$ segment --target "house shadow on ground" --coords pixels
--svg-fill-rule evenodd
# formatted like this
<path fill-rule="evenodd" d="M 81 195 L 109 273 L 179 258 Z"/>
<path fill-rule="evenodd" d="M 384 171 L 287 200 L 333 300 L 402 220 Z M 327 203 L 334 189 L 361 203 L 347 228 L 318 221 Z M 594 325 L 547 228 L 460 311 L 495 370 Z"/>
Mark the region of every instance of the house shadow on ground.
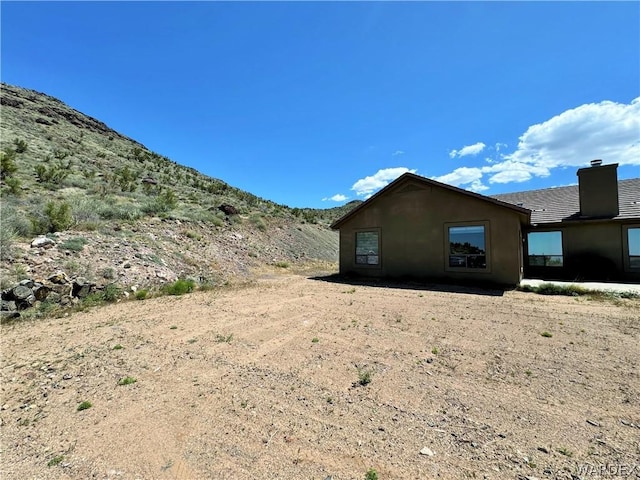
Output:
<path fill-rule="evenodd" d="M 505 292 L 513 290 L 513 287 L 499 286 L 491 284 L 485 286 L 476 284 L 454 283 L 445 283 L 433 281 L 415 279 L 391 278 L 377 278 L 346 276 L 338 274 L 330 274 L 307 277 L 311 280 L 354 286 L 360 286 L 414 290 L 430 291 L 448 293 L 456 293 L 491 296 L 503 296 Z"/>

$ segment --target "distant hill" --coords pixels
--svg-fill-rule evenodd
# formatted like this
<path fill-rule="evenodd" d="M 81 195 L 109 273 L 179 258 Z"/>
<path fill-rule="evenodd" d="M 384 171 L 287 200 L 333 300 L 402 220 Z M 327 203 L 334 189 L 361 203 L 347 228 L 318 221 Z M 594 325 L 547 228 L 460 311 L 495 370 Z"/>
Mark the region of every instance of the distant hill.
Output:
<path fill-rule="evenodd" d="M 101 122 L 69 107 L 57 99 L 42 93 L 2 83 L 1 90 L 2 119 L 0 148 L 4 151 L 15 150 L 18 141 L 25 149 L 15 157 L 20 169 L 12 176 L 20 184 L 12 189 L 32 196 L 68 188 L 79 189 L 90 195 L 110 196 L 112 202 L 136 217 L 135 206 L 139 208 L 142 215 L 160 213 L 176 218 L 211 220 L 209 212 L 223 204 L 231 204 L 242 214 L 256 213 L 268 216 L 296 216 L 310 222 L 321 220 L 328 224 L 340 215 L 348 206 L 326 209 L 292 209 L 234 187 L 219 179 L 209 177 L 192 168 L 181 165 L 159 153 L 153 152 L 140 143 L 117 132 Z M 171 192 L 175 195 L 176 203 L 172 208 L 162 204 L 162 199 L 172 197 Z"/>
<path fill-rule="evenodd" d="M 281 205 L 230 185 L 220 179 L 209 177 L 147 148 L 142 144 L 112 129 L 99 120 L 90 117 L 45 94 L 2 83 L 0 93 L 0 145 L 2 164 L 0 175 L 0 191 L 2 195 L 2 271 L 15 278 L 21 275 L 11 271 L 24 267 L 27 273 L 46 273 L 42 265 L 34 266 L 29 251 L 22 253 L 34 236 L 61 232 L 62 237 L 74 236 L 87 239 L 87 248 L 97 248 L 90 240 L 93 236 L 108 244 L 110 236 L 115 244 L 125 231 L 147 232 L 154 237 L 159 251 L 169 256 L 172 274 L 168 277 L 198 273 L 203 277 L 219 271 L 236 272 L 232 264 L 239 263 L 253 269 L 262 264 L 310 259 L 337 260 L 337 234 L 328 229 L 329 224 L 355 206 L 355 202 L 329 209 L 299 209 Z M 137 235 L 140 239 L 127 239 L 129 247 L 154 249 L 148 235 Z M 196 238 L 201 259 L 191 258 L 184 251 Z M 156 233 L 159 221 L 176 247 Z M 229 243 L 229 232 L 244 240 Z M 129 267 L 122 278 L 131 276 Z"/>

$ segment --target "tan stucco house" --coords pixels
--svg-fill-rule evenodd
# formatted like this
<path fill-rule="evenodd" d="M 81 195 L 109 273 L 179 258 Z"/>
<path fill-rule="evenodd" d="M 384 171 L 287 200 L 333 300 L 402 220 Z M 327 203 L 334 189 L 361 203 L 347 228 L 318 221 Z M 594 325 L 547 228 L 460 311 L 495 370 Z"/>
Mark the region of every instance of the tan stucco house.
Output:
<path fill-rule="evenodd" d="M 409 173 L 403 175 L 335 222 L 331 227 L 340 231 L 340 274 L 380 277 L 404 277 L 485 284 L 516 285 L 523 277 L 552 279 L 640 281 L 640 179 L 617 181 L 617 165 L 603 165 L 594 160 L 591 167 L 578 170 L 578 185 L 487 197 Z"/>

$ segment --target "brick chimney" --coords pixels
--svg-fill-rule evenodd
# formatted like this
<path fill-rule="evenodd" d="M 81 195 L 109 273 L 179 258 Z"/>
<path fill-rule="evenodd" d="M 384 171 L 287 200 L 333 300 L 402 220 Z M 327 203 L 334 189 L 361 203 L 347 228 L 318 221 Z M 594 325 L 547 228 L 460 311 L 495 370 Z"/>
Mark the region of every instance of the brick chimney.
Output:
<path fill-rule="evenodd" d="M 592 160 L 589 168 L 581 168 L 577 172 L 579 187 L 580 216 L 585 217 L 599 217 L 608 218 L 617 216 L 619 212 L 617 170 L 618 164 L 602 165 L 602 160 Z"/>

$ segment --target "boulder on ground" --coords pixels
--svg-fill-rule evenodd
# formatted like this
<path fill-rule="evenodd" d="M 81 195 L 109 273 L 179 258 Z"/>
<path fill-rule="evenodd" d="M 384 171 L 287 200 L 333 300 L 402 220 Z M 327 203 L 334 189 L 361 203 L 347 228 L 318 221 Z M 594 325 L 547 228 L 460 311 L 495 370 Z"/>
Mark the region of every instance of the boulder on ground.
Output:
<path fill-rule="evenodd" d="M 80 277 L 74 280 L 71 292 L 71 296 L 79 298 L 83 298 L 89 295 L 96 285 L 95 283 L 89 282 L 85 279 Z"/>
<path fill-rule="evenodd" d="M 233 206 L 228 204 L 222 204 L 217 208 L 226 214 L 227 215 L 235 215 L 239 213 L 237 209 Z"/>
<path fill-rule="evenodd" d="M 3 311 L 16 311 L 17 307 L 15 302 L 11 300 L 2 300 L 1 302 L 1 306 L 0 310 Z"/>
<path fill-rule="evenodd" d="M 62 271 L 58 271 L 53 274 L 47 278 L 48 281 L 55 284 L 65 284 L 69 283 L 69 279 L 66 274 Z"/>
<path fill-rule="evenodd" d="M 17 301 L 21 301 L 26 299 L 33 294 L 32 289 L 24 285 L 17 285 L 11 290 L 13 299 Z"/>
<path fill-rule="evenodd" d="M 33 293 L 35 296 L 36 300 L 41 301 L 45 300 L 51 291 L 51 289 L 41 283 L 37 282 L 33 284 L 32 289 Z"/>
<path fill-rule="evenodd" d="M 55 245 L 55 241 L 45 236 L 40 236 L 36 238 L 31 242 L 31 247 L 34 248 L 50 248 L 54 246 Z"/>

